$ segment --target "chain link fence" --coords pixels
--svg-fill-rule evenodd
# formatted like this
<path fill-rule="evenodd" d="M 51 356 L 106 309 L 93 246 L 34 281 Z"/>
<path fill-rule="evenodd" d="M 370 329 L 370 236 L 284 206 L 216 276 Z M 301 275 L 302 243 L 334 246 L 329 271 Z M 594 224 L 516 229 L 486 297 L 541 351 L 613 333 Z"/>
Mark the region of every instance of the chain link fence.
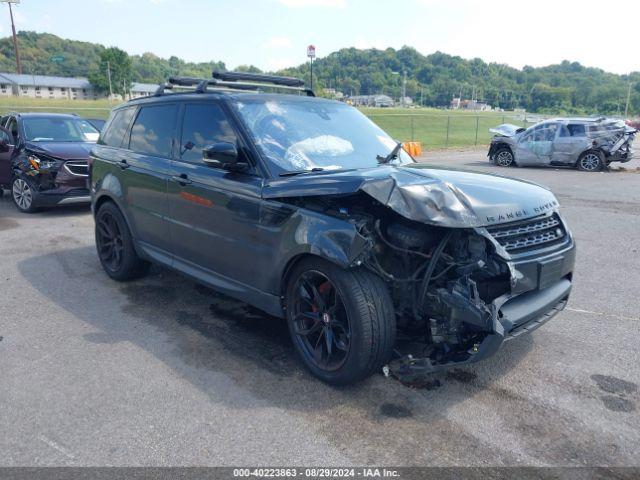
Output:
<path fill-rule="evenodd" d="M 365 111 L 364 113 L 373 121 L 394 138 L 400 141 L 415 141 L 420 142 L 424 148 L 442 148 L 485 145 L 489 143 L 492 136 L 489 129 L 504 123 L 508 123 L 524 127 L 528 127 L 546 118 L 545 117 L 523 113 L 505 112 L 496 113 L 470 114 L 463 113 L 457 114 L 401 113 L 389 113 Z"/>
<path fill-rule="evenodd" d="M 490 112 L 475 114 L 459 113 L 455 114 L 421 113 L 417 111 L 402 113 L 394 113 L 365 110 L 366 115 L 394 138 L 400 141 L 409 141 L 420 142 L 424 148 L 442 148 L 475 146 L 488 144 L 492 136 L 488 129 L 504 123 L 509 123 L 525 127 L 531 126 L 546 117 L 518 112 Z M 12 112 L 43 112 L 75 114 L 85 118 L 107 119 L 111 109 L 104 106 L 61 106 L 53 104 L 50 106 L 0 105 L 0 115 L 6 115 Z"/>

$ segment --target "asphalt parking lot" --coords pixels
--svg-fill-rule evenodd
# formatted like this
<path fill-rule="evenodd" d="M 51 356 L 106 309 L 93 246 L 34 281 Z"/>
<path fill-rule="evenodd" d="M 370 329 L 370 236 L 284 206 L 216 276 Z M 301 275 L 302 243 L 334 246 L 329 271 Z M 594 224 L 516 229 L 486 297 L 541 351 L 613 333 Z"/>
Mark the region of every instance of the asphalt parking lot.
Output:
<path fill-rule="evenodd" d="M 640 341 L 640 173 L 638 160 L 625 165 L 626 170 L 592 174 L 556 169 L 498 169 L 487 164 L 484 150 L 426 153 L 427 162 L 502 173 L 546 184 L 556 193 L 579 245 L 574 290 L 568 309 L 533 334 L 510 342 L 496 356 L 471 368 L 458 369 L 426 378 L 421 388 L 410 388 L 380 374 L 357 386 L 339 389 L 324 385 L 305 372 L 295 358 L 284 323 L 165 270 L 155 269 L 150 277 L 123 285 L 110 281 L 102 271 L 95 253 L 92 218 L 87 208 L 65 208 L 32 215 L 19 214 L 6 195 L 0 201 L 0 466 L 243 465 L 611 465 L 640 465 L 640 365 L 637 346 Z"/>

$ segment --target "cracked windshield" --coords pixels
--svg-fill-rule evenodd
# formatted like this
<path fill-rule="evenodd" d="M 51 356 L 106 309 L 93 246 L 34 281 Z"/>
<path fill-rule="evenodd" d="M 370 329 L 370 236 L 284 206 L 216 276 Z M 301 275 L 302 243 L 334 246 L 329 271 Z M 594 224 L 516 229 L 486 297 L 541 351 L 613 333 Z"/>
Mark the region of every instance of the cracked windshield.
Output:
<path fill-rule="evenodd" d="M 269 159 L 271 164 L 283 171 L 305 171 L 315 169 L 334 170 L 376 167 L 380 161 L 377 157 L 384 157 L 390 153 L 397 144 L 393 139 L 357 110 L 346 105 L 327 101 L 310 101 L 306 99 L 277 99 L 273 100 L 238 100 L 236 106 L 262 154 Z M 411 163 L 412 159 L 404 150 L 400 150 L 398 157 L 390 162 L 397 164 Z"/>

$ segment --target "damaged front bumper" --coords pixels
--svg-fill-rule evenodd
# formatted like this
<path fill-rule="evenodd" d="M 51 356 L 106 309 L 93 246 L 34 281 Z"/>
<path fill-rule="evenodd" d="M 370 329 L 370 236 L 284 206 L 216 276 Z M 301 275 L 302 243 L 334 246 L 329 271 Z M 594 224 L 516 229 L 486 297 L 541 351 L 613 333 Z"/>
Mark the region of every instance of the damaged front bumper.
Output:
<path fill-rule="evenodd" d="M 485 359 L 496 353 L 503 343 L 533 331 L 548 321 L 565 308 L 572 288 L 572 274 L 574 266 L 576 249 L 575 244 L 569 234 L 568 243 L 558 250 L 538 256 L 515 260 L 511 259 L 508 264 L 512 274 L 510 292 L 497 298 L 484 308 L 484 318 L 469 318 L 477 315 L 478 311 L 463 303 L 452 310 L 452 315 L 463 318 L 467 316 L 469 323 L 484 325 L 484 338 L 467 350 L 450 356 L 444 361 L 438 361 L 424 354 L 426 345 L 414 341 L 398 342 L 396 351 L 397 357 L 389 363 L 389 370 L 396 377 L 409 381 L 422 374 L 433 373 L 453 367 L 474 363 Z"/>

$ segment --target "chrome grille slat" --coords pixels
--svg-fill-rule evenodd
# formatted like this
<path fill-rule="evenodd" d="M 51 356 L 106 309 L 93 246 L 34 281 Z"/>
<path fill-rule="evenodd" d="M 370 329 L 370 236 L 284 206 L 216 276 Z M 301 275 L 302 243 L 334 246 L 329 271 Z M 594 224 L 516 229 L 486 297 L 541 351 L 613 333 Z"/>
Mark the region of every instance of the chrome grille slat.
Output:
<path fill-rule="evenodd" d="M 82 176 L 88 176 L 89 170 L 87 161 L 79 160 L 69 160 L 64 163 L 64 167 L 72 174 Z"/>
<path fill-rule="evenodd" d="M 506 225 L 490 227 L 487 229 L 493 237 L 507 252 L 520 253 L 524 251 L 533 250 L 544 247 L 563 241 L 566 237 L 566 232 L 558 215 L 554 213 L 553 215 L 543 218 L 536 218 Z"/>
<path fill-rule="evenodd" d="M 496 231 L 495 233 L 491 232 L 495 239 L 500 238 L 528 233 L 546 229 L 560 225 L 559 219 L 552 217 L 526 225 L 518 226 L 504 230 Z"/>

